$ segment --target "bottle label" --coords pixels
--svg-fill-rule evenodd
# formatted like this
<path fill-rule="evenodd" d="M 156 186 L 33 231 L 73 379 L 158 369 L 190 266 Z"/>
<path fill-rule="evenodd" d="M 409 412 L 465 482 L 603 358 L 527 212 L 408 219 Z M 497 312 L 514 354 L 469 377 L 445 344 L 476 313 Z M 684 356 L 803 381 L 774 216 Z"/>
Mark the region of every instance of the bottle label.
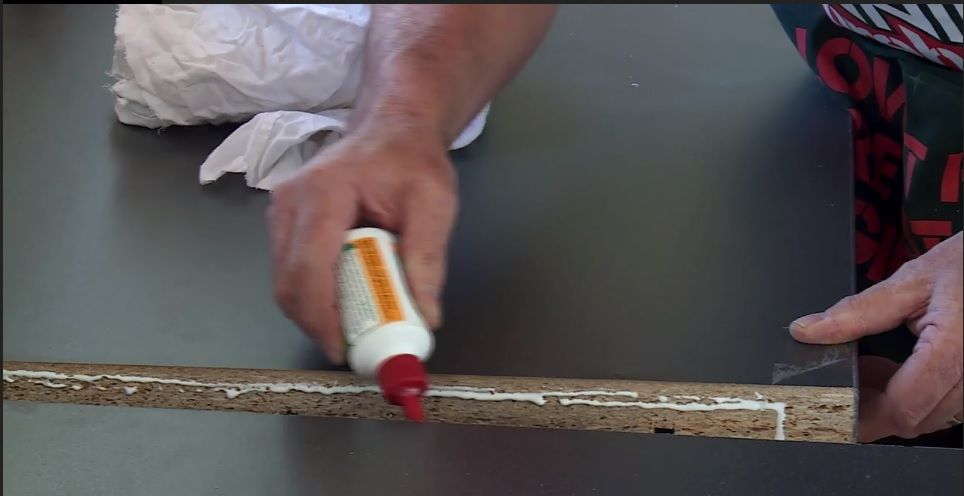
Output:
<path fill-rule="evenodd" d="M 375 237 L 364 237 L 347 242 L 343 247 L 338 274 L 338 284 L 341 320 L 347 343 L 351 345 L 358 337 L 367 331 L 381 325 L 404 320 L 397 293 L 391 278 L 388 256 L 393 254 L 383 254 Z"/>

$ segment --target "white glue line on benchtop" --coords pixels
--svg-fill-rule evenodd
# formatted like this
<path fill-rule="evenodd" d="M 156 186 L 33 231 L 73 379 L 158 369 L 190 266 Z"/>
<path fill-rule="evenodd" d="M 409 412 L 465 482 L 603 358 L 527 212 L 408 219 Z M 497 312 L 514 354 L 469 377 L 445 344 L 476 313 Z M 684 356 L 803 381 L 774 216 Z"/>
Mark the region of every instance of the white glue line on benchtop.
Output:
<path fill-rule="evenodd" d="M 323 385 L 315 383 L 213 383 L 188 380 L 160 378 L 142 376 L 101 374 L 97 375 L 69 374 L 47 371 L 3 370 L 3 379 L 7 382 L 15 382 L 16 377 L 53 388 L 65 388 L 67 384 L 50 382 L 54 380 L 69 380 L 93 383 L 103 380 L 111 380 L 126 383 L 148 383 L 172 385 L 222 391 L 230 400 L 244 393 L 259 392 L 287 393 L 292 391 L 327 395 L 340 394 L 381 393 L 377 385 Z M 520 401 L 543 405 L 547 402 L 546 397 L 611 396 L 638 397 L 637 393 L 629 391 L 608 391 L 600 390 L 561 392 L 550 391 L 540 392 L 500 392 L 493 388 L 480 388 L 464 386 L 434 386 L 426 392 L 425 396 L 487 401 Z"/>
<path fill-rule="evenodd" d="M 71 381 L 77 381 L 89 383 L 95 383 L 102 380 L 110 380 L 126 383 L 173 385 L 193 388 L 197 391 L 208 389 L 224 392 L 228 398 L 232 399 L 242 394 L 253 392 L 263 392 L 286 393 L 293 391 L 328 395 L 335 394 L 353 394 L 369 392 L 381 392 L 377 386 L 355 386 L 351 385 L 337 386 L 326 386 L 309 383 L 213 383 L 188 380 L 129 375 L 100 374 L 96 375 L 78 374 L 67 374 L 49 371 L 3 370 L 3 380 L 7 382 L 15 382 L 19 378 L 50 387 L 60 388 L 68 386 L 64 384 L 51 383 L 52 380 Z M 130 395 L 137 391 L 136 387 L 128 390 Z"/>
<path fill-rule="evenodd" d="M 702 403 L 703 397 L 688 395 L 673 397 L 694 401 L 686 403 L 669 402 L 666 396 L 658 396 L 659 402 L 625 401 L 603 401 L 578 397 L 615 397 L 638 398 L 638 393 L 631 391 L 612 391 L 600 390 L 566 391 L 505 392 L 492 388 L 481 388 L 465 386 L 434 386 L 424 393 L 430 397 L 483 401 L 512 401 L 527 402 L 542 406 L 548 402 L 547 398 L 557 398 L 560 405 L 567 406 L 579 405 L 597 407 L 633 407 L 647 409 L 666 409 L 680 411 L 747 410 L 772 410 L 777 414 L 775 439 L 784 440 L 785 403 L 767 401 L 757 392 L 755 401 L 741 398 L 715 397 L 707 398 L 714 403 Z M 110 380 L 124 383 L 161 384 L 195 388 L 198 392 L 207 389 L 223 392 L 229 400 L 246 393 L 257 392 L 287 393 L 298 392 L 328 395 L 342 394 L 381 393 L 377 385 L 323 385 L 315 383 L 213 383 L 188 380 L 149 377 L 145 376 L 104 374 L 93 375 L 79 374 L 67 374 L 49 371 L 11 370 L 3 369 L 4 382 L 15 382 L 20 379 L 58 389 L 68 387 L 80 389 L 74 385 L 51 382 L 55 380 L 94 383 L 103 380 Z M 137 387 L 125 386 L 124 391 L 129 395 L 136 393 Z"/>

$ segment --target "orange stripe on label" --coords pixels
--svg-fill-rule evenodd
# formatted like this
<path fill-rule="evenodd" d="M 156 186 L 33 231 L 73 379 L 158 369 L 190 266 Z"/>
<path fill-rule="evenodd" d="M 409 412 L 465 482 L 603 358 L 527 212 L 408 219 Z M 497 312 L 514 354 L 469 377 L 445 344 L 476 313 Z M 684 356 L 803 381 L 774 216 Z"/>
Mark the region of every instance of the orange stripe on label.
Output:
<path fill-rule="evenodd" d="M 379 250 L 377 241 L 374 237 L 358 238 L 353 241 L 359 252 L 371 293 L 375 299 L 379 314 L 381 324 L 403 320 L 397 296 L 393 287 L 385 260 Z"/>

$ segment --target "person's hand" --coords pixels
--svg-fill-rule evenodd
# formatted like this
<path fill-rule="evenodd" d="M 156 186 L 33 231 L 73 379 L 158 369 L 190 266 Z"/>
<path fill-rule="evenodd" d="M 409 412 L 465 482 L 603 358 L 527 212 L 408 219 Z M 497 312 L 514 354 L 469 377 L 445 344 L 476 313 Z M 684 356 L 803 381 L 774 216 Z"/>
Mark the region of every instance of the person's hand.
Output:
<path fill-rule="evenodd" d="M 856 295 L 845 298 L 824 312 L 803 317 L 790 324 L 790 333 L 799 341 L 816 344 L 836 344 L 887 331 L 905 323 L 918 338 L 912 354 L 902 365 L 881 357 L 862 356 L 859 365 L 861 379 L 858 436 L 862 443 L 894 435 L 909 438 L 943 429 L 961 422 L 962 402 L 962 360 L 962 282 L 962 234 L 958 233 L 902 267 L 890 278 Z"/>
<path fill-rule="evenodd" d="M 456 175 L 444 145 L 431 134 L 407 130 L 403 135 L 387 135 L 383 132 L 350 134 L 321 153 L 307 165 L 272 191 L 272 201 L 267 213 L 271 243 L 275 298 L 285 313 L 319 344 L 334 363 L 343 363 L 344 343 L 337 306 L 336 271 L 346 231 L 364 222 L 399 234 L 399 253 L 415 303 L 431 328 L 436 328 L 441 322 L 439 296 L 445 277 L 448 238 L 456 215 L 457 203 Z"/>

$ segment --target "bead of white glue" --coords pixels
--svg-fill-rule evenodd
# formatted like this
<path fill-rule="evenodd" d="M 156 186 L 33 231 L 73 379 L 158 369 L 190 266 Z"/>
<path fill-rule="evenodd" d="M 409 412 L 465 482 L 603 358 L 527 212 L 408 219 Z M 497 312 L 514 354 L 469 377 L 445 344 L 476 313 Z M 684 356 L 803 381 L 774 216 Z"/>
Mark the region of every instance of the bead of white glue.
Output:
<path fill-rule="evenodd" d="M 347 361 L 353 371 L 360 376 L 377 379 L 386 401 L 402 407 L 407 419 L 418 421 L 424 420 L 421 398 L 429 383 L 422 362 L 428 359 L 434 348 L 434 337 L 413 303 L 397 253 L 395 236 L 384 230 L 375 228 L 359 228 L 348 232 L 343 247 L 337 272 L 337 281 L 341 322 L 347 347 Z"/>

